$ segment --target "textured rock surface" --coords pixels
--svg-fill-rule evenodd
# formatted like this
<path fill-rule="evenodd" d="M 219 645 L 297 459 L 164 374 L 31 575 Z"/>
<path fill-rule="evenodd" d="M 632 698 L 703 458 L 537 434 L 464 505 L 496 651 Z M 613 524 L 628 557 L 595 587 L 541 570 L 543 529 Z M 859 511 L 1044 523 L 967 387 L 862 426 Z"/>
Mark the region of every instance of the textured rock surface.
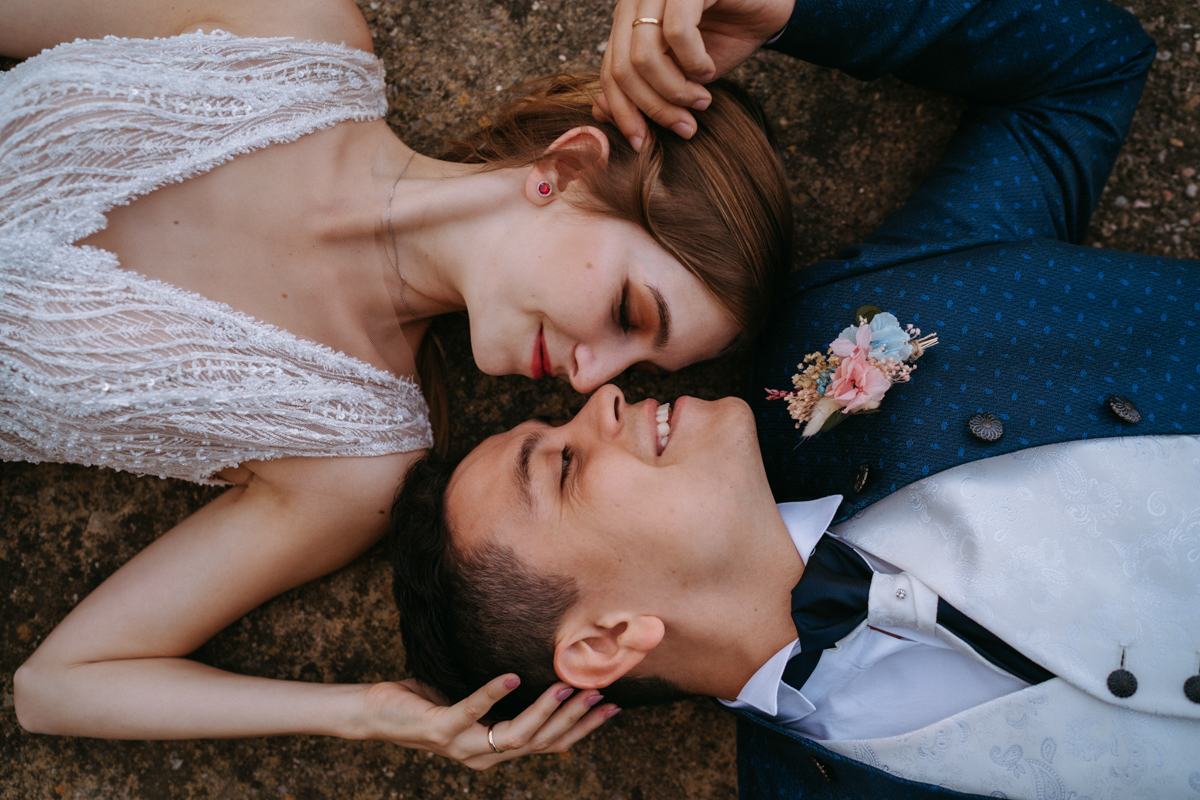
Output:
<path fill-rule="evenodd" d="M 480 774 L 435 757 L 382 744 L 301 737 L 230 741 L 116 742 L 33 736 L 20 729 L 13 714 L 12 673 L 71 607 L 138 550 L 216 493 L 209 488 L 69 466 L 0 463 L 0 798 L 449 798 L 727 798 L 735 796 L 733 722 L 705 700 L 621 714 L 567 755 L 525 759 Z M 737 73 L 764 102 L 780 130 L 798 213 L 798 265 L 833 254 L 844 244 L 860 239 L 908 194 L 939 153 L 955 125 L 957 104 L 886 79 L 869 84 L 764 53 Z M 607 33 L 608 3 L 529 0 L 384 0 L 362 4 L 389 72 L 390 122 L 403 138 L 429 154 L 438 151 L 440 138 L 476 125 L 503 88 L 555 70 L 597 70 Z M 1200 175 L 1200 3 L 1180 0 L 1141 0 L 1132 7 L 1158 42 L 1160 54 L 1130 138 L 1092 224 L 1089 241 L 1126 250 L 1190 258 L 1200 256 Z M 372 681 L 404 675 L 384 557 L 378 547 L 343 571 L 281 597 L 229 628 L 195 655 L 209 664 L 270 677 L 314 681 Z M 472 367 L 464 320 L 446 325 L 454 449 L 461 450 L 534 414 L 566 418 L 584 402 L 563 386 L 481 375 Z M 735 361 L 687 369 L 664 379 L 631 374 L 618 381 L 632 398 L 738 393 L 745 379 Z"/>

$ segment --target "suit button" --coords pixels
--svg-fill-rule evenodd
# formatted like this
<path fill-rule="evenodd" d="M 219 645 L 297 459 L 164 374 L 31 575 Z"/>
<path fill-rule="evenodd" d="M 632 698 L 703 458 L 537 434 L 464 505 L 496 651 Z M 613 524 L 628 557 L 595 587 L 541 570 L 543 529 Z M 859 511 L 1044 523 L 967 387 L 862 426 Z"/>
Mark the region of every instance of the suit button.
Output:
<path fill-rule="evenodd" d="M 1137 691 L 1137 679 L 1132 673 L 1122 668 L 1115 670 L 1108 675 L 1107 682 L 1107 686 L 1110 692 L 1115 696 L 1122 699 L 1130 697 Z"/>
<path fill-rule="evenodd" d="M 1184 693 L 1188 700 L 1194 703 L 1200 704 L 1200 674 L 1189 677 L 1184 683 Z"/>
<path fill-rule="evenodd" d="M 982 412 L 974 415 L 968 420 L 968 428 L 974 437 L 986 443 L 991 443 L 1000 439 L 1004 432 L 1003 425 L 1000 419 L 988 412 Z"/>
<path fill-rule="evenodd" d="M 869 466 L 867 462 L 863 462 L 858 467 L 855 474 L 853 487 L 855 494 L 861 493 L 865 487 L 869 476 Z"/>
<path fill-rule="evenodd" d="M 1114 394 L 1107 398 L 1106 405 L 1111 412 L 1119 419 L 1124 422 L 1130 424 L 1134 424 L 1141 421 L 1141 415 L 1135 404 L 1124 395 Z"/>

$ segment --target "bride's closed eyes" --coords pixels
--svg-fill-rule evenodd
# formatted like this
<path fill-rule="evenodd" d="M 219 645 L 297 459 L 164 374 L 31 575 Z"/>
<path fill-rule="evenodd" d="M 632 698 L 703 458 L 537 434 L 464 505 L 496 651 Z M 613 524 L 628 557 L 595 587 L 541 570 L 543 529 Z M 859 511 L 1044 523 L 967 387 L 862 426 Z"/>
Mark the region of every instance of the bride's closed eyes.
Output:
<path fill-rule="evenodd" d="M 628 282 L 623 284 L 621 293 L 616 311 L 614 315 L 616 322 L 625 334 L 629 333 L 633 326 L 630 319 L 629 310 L 629 287 Z"/>
<path fill-rule="evenodd" d="M 623 283 L 620 298 L 614 316 L 622 330 L 627 334 L 631 331 L 647 329 L 654 331 L 652 346 L 655 351 L 662 351 L 670 344 L 672 315 L 670 308 L 662 292 L 651 284 L 641 284 L 633 287 L 628 280 Z"/>

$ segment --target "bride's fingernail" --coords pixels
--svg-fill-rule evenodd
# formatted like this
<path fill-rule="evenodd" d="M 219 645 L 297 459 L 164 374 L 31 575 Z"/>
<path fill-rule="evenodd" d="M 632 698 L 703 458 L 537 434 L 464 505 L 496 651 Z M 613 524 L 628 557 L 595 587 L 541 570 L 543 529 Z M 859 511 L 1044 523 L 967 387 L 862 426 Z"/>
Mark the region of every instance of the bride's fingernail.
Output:
<path fill-rule="evenodd" d="M 706 98 L 701 99 L 692 104 L 692 108 L 695 110 L 702 111 L 708 108 L 710 100 Z"/>
<path fill-rule="evenodd" d="M 679 122 L 672 126 L 671 129 L 674 133 L 682 138 L 689 138 L 692 134 L 692 128 L 687 122 Z"/>
<path fill-rule="evenodd" d="M 630 139 L 630 143 L 634 150 L 640 152 L 642 147 L 643 141 L 642 137 L 635 136 Z"/>
<path fill-rule="evenodd" d="M 585 705 L 589 707 L 593 707 L 597 704 L 603 699 L 603 695 L 598 694 L 594 696 L 589 698 L 585 701 Z"/>
<path fill-rule="evenodd" d="M 520 685 L 520 679 L 517 677 L 512 677 L 505 681 L 504 687 L 511 690 Z"/>
<path fill-rule="evenodd" d="M 570 687 L 566 687 L 560 690 L 555 696 L 557 700 L 561 702 L 570 697 L 574 690 Z"/>
<path fill-rule="evenodd" d="M 607 720 L 620 713 L 621 709 L 617 707 L 604 712 L 604 718 Z"/>

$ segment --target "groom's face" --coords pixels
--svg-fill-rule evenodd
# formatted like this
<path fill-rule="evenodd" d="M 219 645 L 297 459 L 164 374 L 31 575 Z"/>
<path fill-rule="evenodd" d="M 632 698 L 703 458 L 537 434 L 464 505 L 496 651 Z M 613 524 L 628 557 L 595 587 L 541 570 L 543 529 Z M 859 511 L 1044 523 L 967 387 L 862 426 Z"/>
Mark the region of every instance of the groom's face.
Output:
<path fill-rule="evenodd" d="M 616 387 L 602 386 L 573 421 L 559 428 L 533 421 L 487 440 L 468 456 L 456 472 L 447 492 L 448 517 L 456 544 L 469 552 L 490 541 L 513 548 L 524 564 L 541 573 L 572 576 L 583 592 L 675 591 L 727 570 L 739 547 L 748 544 L 739 535 L 751 505 L 769 501 L 752 415 L 744 402 L 733 397 L 709 403 L 685 396 L 673 404 L 668 443 L 662 447 L 654 399 L 630 406 Z"/>

